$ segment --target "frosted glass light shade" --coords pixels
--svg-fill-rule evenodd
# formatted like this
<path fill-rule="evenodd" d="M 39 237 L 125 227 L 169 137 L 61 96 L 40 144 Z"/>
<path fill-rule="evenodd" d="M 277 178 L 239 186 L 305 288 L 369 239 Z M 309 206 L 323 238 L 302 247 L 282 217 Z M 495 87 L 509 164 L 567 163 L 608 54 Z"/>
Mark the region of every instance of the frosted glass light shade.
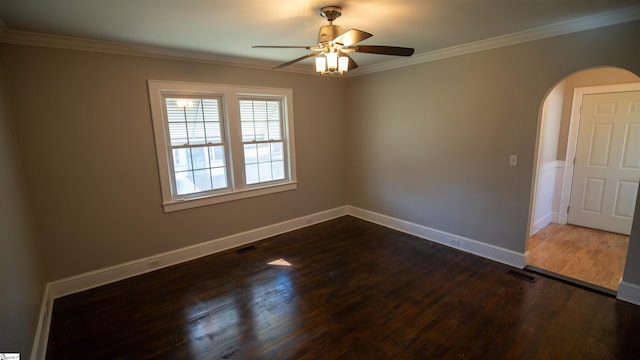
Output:
<path fill-rule="evenodd" d="M 322 73 L 326 71 L 326 58 L 322 55 L 315 57 L 316 71 L 317 72 Z"/>
<path fill-rule="evenodd" d="M 334 52 L 329 52 L 325 54 L 327 61 L 327 67 L 329 71 L 336 71 L 338 67 L 338 53 Z"/>
<path fill-rule="evenodd" d="M 349 58 L 346 56 L 340 56 L 338 60 L 338 71 L 342 72 L 346 72 L 348 69 L 349 62 Z"/>

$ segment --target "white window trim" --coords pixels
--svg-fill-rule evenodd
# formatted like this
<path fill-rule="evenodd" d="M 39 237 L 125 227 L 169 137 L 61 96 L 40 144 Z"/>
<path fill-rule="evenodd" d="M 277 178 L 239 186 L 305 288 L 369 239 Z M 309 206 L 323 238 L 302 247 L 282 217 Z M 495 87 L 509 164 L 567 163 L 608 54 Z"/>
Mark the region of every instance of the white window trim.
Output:
<path fill-rule="evenodd" d="M 294 190 L 297 186 L 293 123 L 293 93 L 291 89 L 256 87 L 195 83 L 155 80 L 148 80 L 148 88 L 162 195 L 162 204 L 165 212 L 170 212 L 280 192 Z M 187 197 L 175 200 L 172 190 L 170 155 L 169 139 L 165 124 L 163 97 L 163 93 L 193 95 L 221 95 L 223 100 L 223 112 L 228 141 L 227 170 L 230 174 L 230 189 L 223 193 L 210 194 L 200 197 Z M 283 126 L 283 133 L 288 160 L 287 165 L 288 179 L 281 181 L 252 185 L 245 185 L 243 177 L 243 160 L 242 141 L 236 141 L 232 139 L 241 139 L 239 125 L 239 104 L 238 97 L 254 96 L 258 97 L 273 96 L 282 97 L 284 117 Z M 237 118 L 238 126 L 233 125 Z"/>

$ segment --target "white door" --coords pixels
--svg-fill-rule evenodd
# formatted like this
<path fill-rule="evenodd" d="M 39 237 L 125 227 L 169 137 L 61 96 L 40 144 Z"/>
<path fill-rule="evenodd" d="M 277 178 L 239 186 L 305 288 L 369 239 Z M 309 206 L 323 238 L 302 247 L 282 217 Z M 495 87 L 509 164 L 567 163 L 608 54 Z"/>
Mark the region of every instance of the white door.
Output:
<path fill-rule="evenodd" d="M 640 176 L 640 91 L 584 95 L 582 105 L 568 218 L 568 223 L 628 235 L 630 232 Z"/>

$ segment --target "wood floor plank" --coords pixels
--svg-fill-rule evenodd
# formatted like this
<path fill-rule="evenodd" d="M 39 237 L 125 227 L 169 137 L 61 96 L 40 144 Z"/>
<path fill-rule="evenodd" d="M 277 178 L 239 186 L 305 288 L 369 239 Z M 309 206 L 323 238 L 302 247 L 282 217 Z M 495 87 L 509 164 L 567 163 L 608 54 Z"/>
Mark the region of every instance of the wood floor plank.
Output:
<path fill-rule="evenodd" d="M 545 270 L 611 290 L 616 291 L 624 270 L 629 236 L 576 226 L 551 223 L 533 236 L 529 238 L 528 246 L 529 254 L 529 264 Z"/>
<path fill-rule="evenodd" d="M 230 250 L 58 299 L 54 302 L 47 359 L 437 359 L 545 359 L 566 358 L 633 359 L 640 353 L 640 307 L 536 274 L 537 282 L 529 282 L 507 274 L 509 267 L 348 216 L 260 241 L 254 250 L 241 253 Z M 291 267 L 267 265 L 271 261 L 282 258 L 291 263 Z"/>

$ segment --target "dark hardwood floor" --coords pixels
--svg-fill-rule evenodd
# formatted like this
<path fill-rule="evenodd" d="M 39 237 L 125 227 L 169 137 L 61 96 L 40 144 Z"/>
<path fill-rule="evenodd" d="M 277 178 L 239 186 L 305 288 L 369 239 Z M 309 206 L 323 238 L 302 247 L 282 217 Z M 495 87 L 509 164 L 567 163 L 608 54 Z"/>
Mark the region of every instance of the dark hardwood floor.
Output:
<path fill-rule="evenodd" d="M 637 359 L 640 353 L 640 307 L 595 292 L 534 274 L 537 281 L 532 282 L 507 274 L 511 267 L 458 251 L 351 217 L 344 217 L 257 242 L 254 250 L 224 252 L 57 299 L 54 304 L 47 359 L 510 359 Z M 271 261 L 282 258 L 293 266 L 267 265 Z"/>

